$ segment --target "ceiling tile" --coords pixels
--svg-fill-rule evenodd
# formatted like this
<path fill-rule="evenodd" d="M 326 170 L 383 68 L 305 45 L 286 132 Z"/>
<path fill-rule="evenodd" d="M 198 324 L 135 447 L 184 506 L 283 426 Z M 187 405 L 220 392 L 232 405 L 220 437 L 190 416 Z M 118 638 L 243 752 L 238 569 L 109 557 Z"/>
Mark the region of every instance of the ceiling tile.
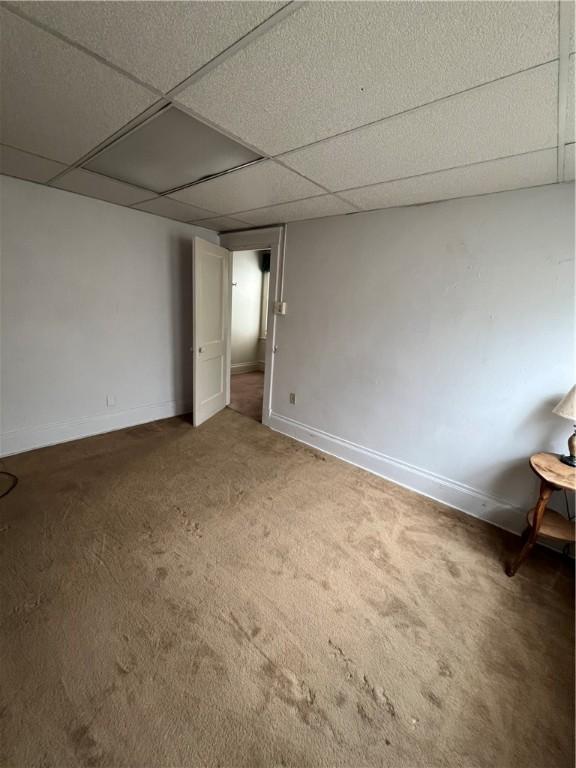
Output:
<path fill-rule="evenodd" d="M 81 169 L 76 169 L 69 172 L 55 182 L 52 186 L 91 197 L 122 205 L 131 205 L 151 198 L 152 192 L 134 187 L 98 174 Z"/>
<path fill-rule="evenodd" d="M 174 193 L 169 196 L 181 201 L 208 208 L 218 213 L 227 214 L 288 201 L 317 194 L 323 194 L 324 190 L 291 171 L 271 161 L 266 161 L 188 188 Z"/>
<path fill-rule="evenodd" d="M 558 6 L 548 2 L 310 2 L 179 94 L 178 99 L 205 117 L 270 154 L 276 154 L 519 71 L 558 57 Z"/>
<path fill-rule="evenodd" d="M 557 141 L 557 62 L 549 64 L 414 111 L 283 156 L 282 161 L 333 191 L 379 182 L 554 146 Z"/>
<path fill-rule="evenodd" d="M 1 91 L 2 141 L 34 153 L 70 163 L 75 161 L 149 106 L 156 99 L 148 91 L 85 54 L 1 8 L 1 57 L 2 87 Z"/>
<path fill-rule="evenodd" d="M 87 162 L 86 167 L 114 178 L 159 192 L 164 192 L 213 174 L 219 173 L 255 160 L 260 156 L 174 107 L 168 107 Z"/>
<path fill-rule="evenodd" d="M 196 222 L 195 225 L 214 230 L 218 232 L 239 229 L 245 229 L 250 226 L 248 223 L 231 217 L 217 217 Z"/>
<path fill-rule="evenodd" d="M 570 144 L 565 147 L 564 162 L 564 181 L 573 181 L 575 178 L 575 144 Z"/>
<path fill-rule="evenodd" d="M 576 52 L 576 41 L 575 18 L 575 7 L 574 0 L 560 0 L 563 7 L 562 11 L 565 16 L 565 22 L 568 27 L 568 32 L 569 40 L 568 44 L 570 52 Z"/>
<path fill-rule="evenodd" d="M 398 206 L 410 205 L 452 198 L 461 197 L 552 183 L 557 181 L 557 149 L 547 149 L 539 152 L 491 161 L 479 164 L 386 183 L 344 192 L 344 197 L 365 210 Z"/>
<path fill-rule="evenodd" d="M 10 147 L 0 146 L 0 173 L 32 181 L 41 182 L 45 182 L 52 178 L 65 169 L 65 166 L 57 162 L 23 152 Z"/>
<path fill-rule="evenodd" d="M 354 207 L 331 195 L 324 196 L 291 202 L 279 205 L 241 213 L 242 218 L 254 225 L 260 226 L 321 217 L 337 215 L 355 212 Z"/>
<path fill-rule="evenodd" d="M 132 206 L 135 208 L 179 221 L 188 222 L 196 221 L 209 218 L 213 213 L 212 211 L 181 203 L 166 197 L 158 197 L 151 200 Z"/>
<path fill-rule="evenodd" d="M 110 1 L 104 2 L 23 2 L 15 4 L 20 12 L 36 20 L 94 52 L 143 81 L 165 92 L 172 88 L 275 12 L 286 3 L 280 2 L 120 2 Z"/>
<path fill-rule="evenodd" d="M 576 87 L 575 64 L 576 57 L 574 54 L 570 56 L 568 75 L 568 86 L 566 124 L 566 130 L 565 139 L 566 143 L 575 141 L 575 124 L 576 120 L 575 107 L 575 91 Z"/>

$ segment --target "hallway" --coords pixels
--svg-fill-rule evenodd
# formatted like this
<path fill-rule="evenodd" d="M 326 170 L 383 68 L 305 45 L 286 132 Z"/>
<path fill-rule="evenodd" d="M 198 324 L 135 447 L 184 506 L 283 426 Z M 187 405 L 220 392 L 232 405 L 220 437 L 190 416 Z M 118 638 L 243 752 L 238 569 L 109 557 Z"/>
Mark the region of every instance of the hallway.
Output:
<path fill-rule="evenodd" d="M 259 422 L 262 420 L 262 410 L 264 383 L 264 372 L 260 371 L 250 372 L 251 373 L 238 374 L 231 376 L 231 397 L 230 408 Z"/>

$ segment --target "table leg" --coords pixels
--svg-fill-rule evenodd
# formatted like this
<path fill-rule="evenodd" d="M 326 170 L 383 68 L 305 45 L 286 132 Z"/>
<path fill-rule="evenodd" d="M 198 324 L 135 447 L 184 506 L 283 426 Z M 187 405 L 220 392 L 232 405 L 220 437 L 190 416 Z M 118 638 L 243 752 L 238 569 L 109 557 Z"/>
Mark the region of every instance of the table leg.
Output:
<path fill-rule="evenodd" d="M 541 481 L 539 498 L 534 513 L 532 524 L 527 527 L 522 535 L 522 546 L 519 553 L 513 562 L 507 563 L 505 571 L 508 576 L 513 576 L 529 554 L 536 542 L 539 529 L 540 529 L 546 508 L 554 487 L 544 480 Z"/>

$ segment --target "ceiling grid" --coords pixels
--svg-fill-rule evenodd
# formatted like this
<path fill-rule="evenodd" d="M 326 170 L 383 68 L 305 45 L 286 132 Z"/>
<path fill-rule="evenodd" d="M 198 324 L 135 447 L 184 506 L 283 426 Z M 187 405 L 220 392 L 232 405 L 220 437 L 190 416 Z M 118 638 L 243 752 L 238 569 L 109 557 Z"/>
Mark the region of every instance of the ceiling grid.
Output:
<path fill-rule="evenodd" d="M 221 231 L 549 184 L 574 178 L 574 2 L 418 2 L 219 2 L 106 3 L 41 1 L 0 3 L 2 42 L 1 173 Z M 181 116 L 183 143 L 179 150 L 170 131 L 148 145 L 144 130 L 160 131 L 168 109 Z"/>
<path fill-rule="evenodd" d="M 574 104 L 574 56 L 569 56 L 574 42 L 574 4 L 559 0 L 558 7 L 559 19 L 558 42 L 559 52 L 558 114 L 557 163 L 557 181 L 562 181 L 564 177 L 564 165 L 565 145 L 570 139 L 571 130 L 573 142 Z"/>

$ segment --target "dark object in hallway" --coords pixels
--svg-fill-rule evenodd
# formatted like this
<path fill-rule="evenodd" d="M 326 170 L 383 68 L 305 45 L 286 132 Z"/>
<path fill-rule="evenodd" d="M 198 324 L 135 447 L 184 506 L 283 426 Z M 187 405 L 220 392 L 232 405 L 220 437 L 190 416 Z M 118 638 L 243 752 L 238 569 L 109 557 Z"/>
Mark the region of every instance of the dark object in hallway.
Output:
<path fill-rule="evenodd" d="M 264 373 L 259 371 L 242 374 L 238 374 L 231 376 L 231 397 L 230 408 L 242 414 L 261 422 L 264 385 Z"/>

